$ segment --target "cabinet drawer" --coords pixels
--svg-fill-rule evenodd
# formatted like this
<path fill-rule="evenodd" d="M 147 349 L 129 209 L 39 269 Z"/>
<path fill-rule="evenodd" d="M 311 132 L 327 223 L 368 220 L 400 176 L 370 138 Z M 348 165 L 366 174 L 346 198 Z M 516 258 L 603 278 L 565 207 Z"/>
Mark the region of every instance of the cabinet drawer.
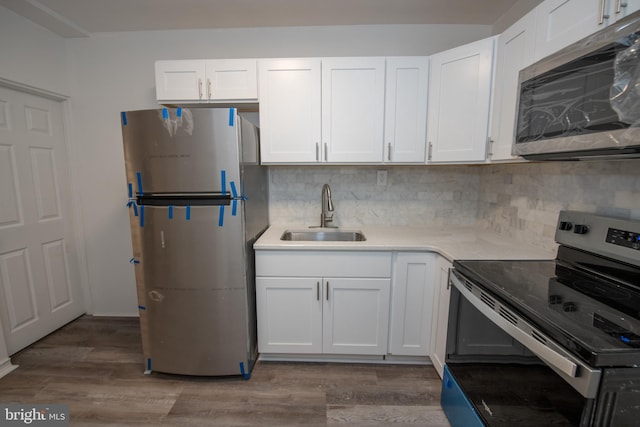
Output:
<path fill-rule="evenodd" d="M 391 252 L 362 252 L 340 251 L 256 251 L 256 276 L 334 277 L 391 278 Z"/>

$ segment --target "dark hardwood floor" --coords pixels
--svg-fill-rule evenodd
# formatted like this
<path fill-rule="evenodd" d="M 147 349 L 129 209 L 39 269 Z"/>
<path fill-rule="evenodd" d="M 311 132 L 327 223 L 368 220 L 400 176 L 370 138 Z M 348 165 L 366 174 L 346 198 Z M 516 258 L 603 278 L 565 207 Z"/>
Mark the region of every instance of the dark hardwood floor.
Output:
<path fill-rule="evenodd" d="M 65 403 L 70 406 L 71 426 L 100 425 L 125 426 L 135 425 L 210 426 L 377 426 L 404 425 L 441 427 L 449 425 L 439 403 L 441 382 L 432 366 L 257 362 L 249 382 L 238 378 L 195 378 L 156 373 L 144 376 L 138 322 L 137 318 L 112 318 L 83 316 L 13 356 L 12 361 L 20 367 L 0 380 L 0 403 Z"/>

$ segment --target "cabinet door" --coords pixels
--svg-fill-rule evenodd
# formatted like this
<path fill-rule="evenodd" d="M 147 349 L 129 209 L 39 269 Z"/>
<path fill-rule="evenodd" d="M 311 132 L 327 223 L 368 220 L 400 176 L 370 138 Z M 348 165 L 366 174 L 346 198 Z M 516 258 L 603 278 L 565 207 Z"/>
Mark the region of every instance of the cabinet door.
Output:
<path fill-rule="evenodd" d="M 424 163 L 426 150 L 427 91 L 428 77 L 428 57 L 399 57 L 387 59 L 386 71 L 385 137 L 385 154 L 384 161 L 388 163 Z"/>
<path fill-rule="evenodd" d="M 489 156 L 491 161 L 515 159 L 519 157 L 511 154 L 514 136 L 515 119 L 519 89 L 518 79 L 520 70 L 533 63 L 533 54 L 535 39 L 535 13 L 528 14 L 506 30 L 499 36 L 496 57 L 496 70 L 492 112 L 492 120 Z"/>
<path fill-rule="evenodd" d="M 536 32 L 535 61 L 545 57 L 589 35 L 606 26 L 607 22 L 604 16 L 603 0 L 546 0 L 535 9 L 537 26 Z"/>
<path fill-rule="evenodd" d="M 385 60 L 380 58 L 342 58 L 322 60 L 322 134 L 323 152 L 322 157 L 324 161 L 339 163 L 382 162 L 384 113 Z"/>
<path fill-rule="evenodd" d="M 304 278 L 256 277 L 256 293 L 258 336 L 258 348 L 260 353 L 322 353 L 322 284 L 320 279 Z"/>
<path fill-rule="evenodd" d="M 640 0 L 609 0 L 609 22 L 614 22 L 619 20 L 623 18 L 636 11 L 640 10 Z"/>
<path fill-rule="evenodd" d="M 353 354 L 384 355 L 387 351 L 387 343 L 389 316 L 389 303 L 390 279 L 385 279 L 326 278 L 324 283 L 323 336 L 323 352 L 333 354 Z"/>
<path fill-rule="evenodd" d="M 389 353 L 395 355 L 420 356 L 428 356 L 431 341 L 433 300 L 434 296 L 434 263 L 435 255 L 428 253 L 398 253 L 395 260 L 391 300 L 391 316 Z"/>
<path fill-rule="evenodd" d="M 178 61 L 155 61 L 155 67 L 156 89 L 156 97 L 158 101 L 199 101 L 205 99 L 206 82 L 205 71 L 205 62 L 196 60 L 182 60 Z"/>
<path fill-rule="evenodd" d="M 438 255 L 436 262 L 435 274 L 436 288 L 436 297 L 434 306 L 432 326 L 432 342 L 431 346 L 430 357 L 435 369 L 442 379 L 445 362 L 450 296 L 449 271 L 452 265 L 449 261 Z"/>
<path fill-rule="evenodd" d="M 257 99 L 257 84 L 256 59 L 238 59 L 228 60 L 211 60 L 205 61 L 206 71 L 206 99 L 211 101 L 226 100 L 253 100 Z"/>
<path fill-rule="evenodd" d="M 494 37 L 492 37 L 436 54 L 430 57 L 428 136 L 430 147 L 429 162 L 485 161 L 491 89 Z"/>
<path fill-rule="evenodd" d="M 260 61 L 259 66 L 259 109 L 261 141 L 261 162 L 266 163 L 314 163 L 320 161 L 321 127 L 321 118 L 320 61 L 316 59 L 294 59 L 290 60 L 274 60 Z"/>

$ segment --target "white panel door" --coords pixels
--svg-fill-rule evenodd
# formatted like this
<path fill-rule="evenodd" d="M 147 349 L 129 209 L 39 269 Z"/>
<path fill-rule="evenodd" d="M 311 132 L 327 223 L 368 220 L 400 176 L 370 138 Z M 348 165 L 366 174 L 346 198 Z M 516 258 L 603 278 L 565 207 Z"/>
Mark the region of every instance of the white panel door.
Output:
<path fill-rule="evenodd" d="M 535 43 L 535 12 L 530 12 L 506 30 L 499 36 L 496 57 L 496 71 L 493 97 L 492 118 L 489 157 L 491 161 L 517 159 L 511 153 L 514 137 L 514 131 L 519 89 L 519 71 L 534 62 L 533 52 Z"/>
<path fill-rule="evenodd" d="M 431 253 L 398 253 L 395 261 L 391 300 L 391 317 L 389 353 L 395 355 L 420 356 L 428 356 L 431 343 L 432 317 L 434 294 L 434 263 L 435 255 Z"/>
<path fill-rule="evenodd" d="M 449 315 L 450 292 L 449 277 L 449 271 L 452 266 L 450 262 L 439 255 L 436 261 L 436 267 L 434 276 L 436 283 L 436 297 L 434 307 L 432 326 L 432 340 L 430 354 L 431 361 L 441 378 L 443 377 L 446 352 L 446 346 Z"/>
<path fill-rule="evenodd" d="M 283 59 L 259 61 L 259 110 L 261 145 L 261 162 L 266 163 L 315 163 L 320 161 L 321 127 L 321 93 L 320 60 L 316 59 Z"/>
<path fill-rule="evenodd" d="M 428 161 L 435 162 L 485 161 L 487 143 L 492 74 L 494 37 L 475 42 L 430 56 L 428 131 L 428 140 L 431 148 Z"/>
<path fill-rule="evenodd" d="M 636 11 L 640 10 L 640 0 L 609 0 L 609 22 L 611 23 L 619 20 L 623 18 Z"/>
<path fill-rule="evenodd" d="M 84 305 L 78 275 L 72 224 L 72 209 L 61 105 L 57 102 L 0 87 L 0 297 L 0 314 L 9 353 L 16 352 L 84 313 Z"/>
<path fill-rule="evenodd" d="M 256 281 L 257 303 L 258 345 L 259 353 L 322 353 L 322 284 L 321 279 L 307 278 L 275 277 L 257 277 Z"/>
<path fill-rule="evenodd" d="M 386 73 L 385 127 L 384 132 L 385 154 L 384 161 L 388 163 L 425 163 L 426 145 L 428 70 L 428 57 L 399 57 L 387 59 Z"/>
<path fill-rule="evenodd" d="M 333 58 L 322 60 L 322 134 L 323 150 L 322 159 L 327 162 L 344 163 L 354 163 L 381 162 L 383 155 L 384 100 L 385 82 L 385 58 Z"/>
<path fill-rule="evenodd" d="M 156 61 L 155 66 L 156 92 L 156 97 L 158 101 L 198 101 L 207 99 L 206 86 L 205 61 L 193 60 L 181 60 L 179 61 Z"/>
<path fill-rule="evenodd" d="M 324 283 L 323 334 L 323 352 L 331 354 L 356 354 L 383 355 L 387 352 L 389 313 L 390 279 L 326 278 Z"/>
<path fill-rule="evenodd" d="M 205 61 L 206 83 L 206 98 L 211 101 L 216 100 L 253 100 L 257 99 L 257 82 L 256 59 L 224 59 L 222 60 L 211 60 Z"/>
<path fill-rule="evenodd" d="M 605 27 L 608 22 L 604 17 L 602 5 L 605 0 L 546 0 L 535 9 L 537 26 L 536 32 L 535 55 L 536 61 L 553 53 Z"/>

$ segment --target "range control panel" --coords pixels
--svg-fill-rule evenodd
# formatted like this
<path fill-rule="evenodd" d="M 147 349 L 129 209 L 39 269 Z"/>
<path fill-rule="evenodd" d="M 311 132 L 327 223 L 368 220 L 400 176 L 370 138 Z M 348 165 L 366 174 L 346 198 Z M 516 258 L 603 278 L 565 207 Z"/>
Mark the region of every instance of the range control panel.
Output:
<path fill-rule="evenodd" d="M 609 228 L 607 234 L 606 238 L 606 242 L 612 244 L 629 248 L 637 250 L 640 250 L 640 233 L 616 229 L 614 228 Z"/>
<path fill-rule="evenodd" d="M 555 237 L 557 243 L 601 255 L 610 258 L 615 259 L 635 265 L 640 266 L 640 221 L 629 220 L 620 218 L 608 217 L 588 213 L 573 211 L 560 211 Z"/>

